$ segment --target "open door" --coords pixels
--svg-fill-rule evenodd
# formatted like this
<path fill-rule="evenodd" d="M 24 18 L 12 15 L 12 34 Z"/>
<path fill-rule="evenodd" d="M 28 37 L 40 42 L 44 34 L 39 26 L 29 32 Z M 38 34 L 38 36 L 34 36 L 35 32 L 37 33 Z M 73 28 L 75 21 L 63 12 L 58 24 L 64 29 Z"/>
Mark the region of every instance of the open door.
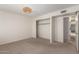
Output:
<path fill-rule="evenodd" d="M 76 21 L 76 42 L 77 52 L 79 52 L 79 12 L 77 12 Z"/>

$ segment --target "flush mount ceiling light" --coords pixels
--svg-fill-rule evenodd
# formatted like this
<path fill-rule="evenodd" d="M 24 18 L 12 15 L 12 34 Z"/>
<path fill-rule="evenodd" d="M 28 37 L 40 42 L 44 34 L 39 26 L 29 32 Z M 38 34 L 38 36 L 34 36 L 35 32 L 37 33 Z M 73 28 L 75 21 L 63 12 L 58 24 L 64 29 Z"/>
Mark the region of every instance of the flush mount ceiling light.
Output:
<path fill-rule="evenodd" d="M 32 9 L 29 7 L 25 7 L 24 6 L 23 11 L 25 14 L 29 14 L 32 13 Z"/>

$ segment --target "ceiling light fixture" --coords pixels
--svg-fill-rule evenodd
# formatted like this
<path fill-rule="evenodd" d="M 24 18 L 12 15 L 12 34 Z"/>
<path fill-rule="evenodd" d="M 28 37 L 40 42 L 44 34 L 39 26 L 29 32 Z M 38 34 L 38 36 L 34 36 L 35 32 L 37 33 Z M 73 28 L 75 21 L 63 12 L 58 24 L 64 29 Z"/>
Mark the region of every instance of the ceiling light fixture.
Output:
<path fill-rule="evenodd" d="M 27 14 L 32 13 L 32 9 L 29 7 L 24 7 L 23 10 L 23 12 Z"/>

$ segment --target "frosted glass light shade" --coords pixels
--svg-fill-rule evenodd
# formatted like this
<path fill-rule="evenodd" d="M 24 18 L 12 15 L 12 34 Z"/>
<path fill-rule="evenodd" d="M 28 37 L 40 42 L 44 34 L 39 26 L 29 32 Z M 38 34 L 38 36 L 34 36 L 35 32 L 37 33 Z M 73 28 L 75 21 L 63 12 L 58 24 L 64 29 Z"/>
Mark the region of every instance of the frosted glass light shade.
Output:
<path fill-rule="evenodd" d="M 32 9 L 28 7 L 24 7 L 23 10 L 24 13 L 32 13 Z"/>

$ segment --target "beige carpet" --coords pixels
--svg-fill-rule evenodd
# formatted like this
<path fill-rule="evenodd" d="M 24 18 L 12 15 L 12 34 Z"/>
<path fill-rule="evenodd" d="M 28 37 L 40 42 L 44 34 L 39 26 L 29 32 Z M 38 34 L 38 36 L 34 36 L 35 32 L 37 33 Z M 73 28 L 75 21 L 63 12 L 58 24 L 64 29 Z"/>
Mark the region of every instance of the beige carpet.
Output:
<path fill-rule="evenodd" d="M 49 41 L 44 39 L 25 39 L 27 40 L 23 40 L 11 43 L 3 45 L 0 45 L 0 53 L 3 54 L 57 54 L 61 53 L 68 54 L 73 54 L 77 53 L 76 50 L 75 46 L 72 46 L 74 45 L 67 43 L 69 44 L 65 43 L 63 44 L 55 42 L 54 42 L 51 44 L 49 44 Z"/>

